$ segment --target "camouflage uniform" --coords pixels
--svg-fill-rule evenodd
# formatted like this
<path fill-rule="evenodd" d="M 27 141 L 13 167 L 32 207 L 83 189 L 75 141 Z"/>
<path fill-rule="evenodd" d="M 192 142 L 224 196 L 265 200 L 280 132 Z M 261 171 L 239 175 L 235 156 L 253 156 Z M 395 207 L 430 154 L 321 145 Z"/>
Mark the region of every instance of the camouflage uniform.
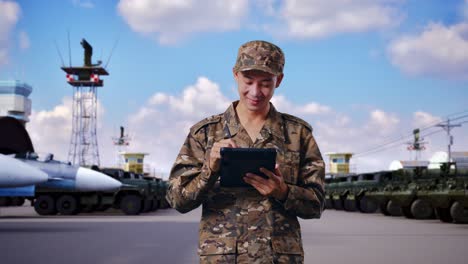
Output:
<path fill-rule="evenodd" d="M 199 254 L 201 263 L 303 263 L 303 252 L 300 227 L 297 217 L 307 219 L 320 217 L 324 204 L 324 163 L 317 145 L 312 134 L 312 129 L 308 123 L 296 117 L 279 112 L 271 105 L 266 121 L 256 141 L 253 142 L 239 121 L 234 108 L 238 102 L 234 102 L 225 113 L 210 117 L 194 125 L 191 129 L 171 171 L 167 199 L 172 207 L 183 213 L 203 205 L 202 216 L 199 232 Z M 253 188 L 223 188 L 219 186 L 219 175 L 211 171 L 208 164 L 211 147 L 214 143 L 223 139 L 228 130 L 238 147 L 259 148 L 277 148 L 277 161 L 285 181 L 288 185 L 289 190 L 286 200 L 282 202 L 273 198 L 263 196 Z"/>

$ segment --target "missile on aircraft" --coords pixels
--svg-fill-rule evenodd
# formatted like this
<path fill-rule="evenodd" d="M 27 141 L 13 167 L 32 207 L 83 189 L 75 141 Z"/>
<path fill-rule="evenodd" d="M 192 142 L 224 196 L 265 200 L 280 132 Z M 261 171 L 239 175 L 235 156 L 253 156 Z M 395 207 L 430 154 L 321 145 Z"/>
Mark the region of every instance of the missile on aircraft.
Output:
<path fill-rule="evenodd" d="M 0 187 L 22 187 L 42 183 L 47 181 L 49 177 L 46 173 L 39 169 L 33 166 L 27 164 L 10 156 L 0 154 Z"/>
<path fill-rule="evenodd" d="M 87 168 L 71 165 L 70 163 L 66 163 L 54 160 L 52 154 L 48 154 L 43 161 L 39 160 L 37 153 L 27 153 L 23 155 L 17 154 L 16 156 L 18 160 L 23 162 L 28 165 L 36 168 L 44 172 L 48 175 L 48 181 L 37 185 L 37 187 L 52 188 L 61 188 L 67 190 L 86 191 L 110 191 L 115 190 L 121 187 L 121 182 L 118 181 L 102 173 Z"/>

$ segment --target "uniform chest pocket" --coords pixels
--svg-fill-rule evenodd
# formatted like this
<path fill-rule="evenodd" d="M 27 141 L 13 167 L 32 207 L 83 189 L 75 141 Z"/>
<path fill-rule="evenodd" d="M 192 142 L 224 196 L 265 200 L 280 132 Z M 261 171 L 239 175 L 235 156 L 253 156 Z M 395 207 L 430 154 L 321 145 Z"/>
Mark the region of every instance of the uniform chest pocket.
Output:
<path fill-rule="evenodd" d="M 286 182 L 290 184 L 297 184 L 300 162 L 300 153 L 298 152 L 292 151 L 288 151 L 284 153 L 283 162 L 283 164 L 281 164 L 281 171 Z"/>

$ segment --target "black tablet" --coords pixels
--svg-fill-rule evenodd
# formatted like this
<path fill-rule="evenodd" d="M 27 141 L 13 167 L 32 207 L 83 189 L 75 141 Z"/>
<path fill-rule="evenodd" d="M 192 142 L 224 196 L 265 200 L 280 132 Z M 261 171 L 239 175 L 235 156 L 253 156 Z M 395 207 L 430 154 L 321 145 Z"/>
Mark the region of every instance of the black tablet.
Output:
<path fill-rule="evenodd" d="M 276 160 L 276 149 L 272 148 L 221 148 L 220 152 L 221 156 L 221 166 L 220 187 L 252 187 L 251 185 L 244 182 L 243 178 L 247 172 L 256 174 L 263 177 L 268 177 L 259 171 L 260 167 L 262 167 L 274 172 Z"/>

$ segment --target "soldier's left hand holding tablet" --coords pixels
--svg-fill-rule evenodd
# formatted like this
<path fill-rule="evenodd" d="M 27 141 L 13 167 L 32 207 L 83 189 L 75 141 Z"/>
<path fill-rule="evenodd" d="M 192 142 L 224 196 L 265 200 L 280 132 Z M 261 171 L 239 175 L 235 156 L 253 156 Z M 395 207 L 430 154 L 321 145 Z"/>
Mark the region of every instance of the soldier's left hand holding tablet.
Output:
<path fill-rule="evenodd" d="M 245 182 L 251 185 L 259 192 L 264 196 L 273 197 L 281 201 L 285 200 L 288 194 L 289 188 L 285 182 L 281 172 L 278 164 L 276 164 L 274 173 L 264 168 L 260 168 L 260 171 L 269 178 L 264 178 L 258 175 L 251 173 L 247 173 L 244 178 Z"/>

